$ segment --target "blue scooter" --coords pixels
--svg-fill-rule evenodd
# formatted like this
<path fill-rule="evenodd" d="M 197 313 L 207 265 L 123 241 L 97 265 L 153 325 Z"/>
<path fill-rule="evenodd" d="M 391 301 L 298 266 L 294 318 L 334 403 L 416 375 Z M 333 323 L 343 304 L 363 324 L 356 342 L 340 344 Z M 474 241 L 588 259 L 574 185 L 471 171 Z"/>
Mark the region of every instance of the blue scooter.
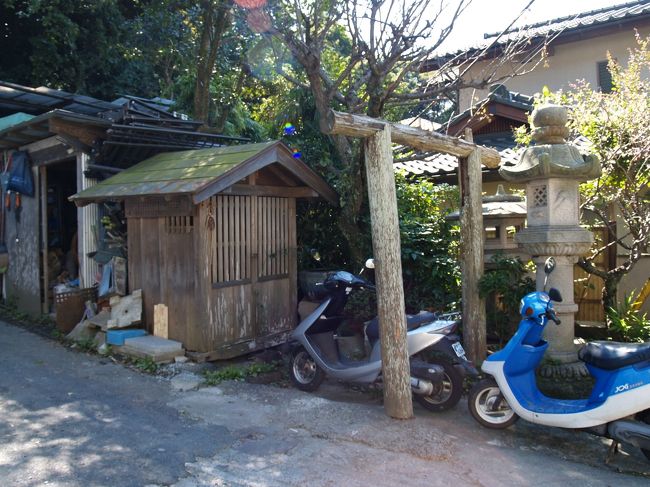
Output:
<path fill-rule="evenodd" d="M 499 429 L 510 427 L 520 417 L 533 423 L 572 429 L 578 429 L 640 448 L 650 461 L 650 343 L 622 343 L 602 341 L 590 342 L 579 351 L 579 356 L 596 381 L 589 398 L 574 400 L 549 398 L 539 391 L 536 383 L 535 370 L 541 361 L 548 346 L 542 338 L 543 331 L 549 320 L 559 324 L 551 301 L 562 302 L 561 294 L 553 287 L 547 292 L 535 292 L 528 294 L 521 300 L 520 311 L 522 318 L 518 330 L 503 349 L 491 355 L 483 362 L 482 370 L 491 376 L 475 384 L 470 392 L 468 402 L 470 413 L 484 427 Z M 556 265 L 550 257 L 544 266 L 547 277 Z"/>

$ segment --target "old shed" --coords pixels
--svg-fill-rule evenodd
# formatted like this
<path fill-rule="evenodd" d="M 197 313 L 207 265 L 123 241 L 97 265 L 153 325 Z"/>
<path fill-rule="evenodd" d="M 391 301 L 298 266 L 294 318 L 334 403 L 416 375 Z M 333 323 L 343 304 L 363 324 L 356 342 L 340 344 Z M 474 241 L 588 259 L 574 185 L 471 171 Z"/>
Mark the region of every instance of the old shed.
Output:
<path fill-rule="evenodd" d="M 70 198 L 79 206 L 110 200 L 124 201 L 128 232 L 128 278 L 130 290 L 142 288 L 146 326 L 152 332 L 154 305 L 161 303 L 168 307 L 168 337 L 182 342 L 187 350 L 196 352 L 205 359 L 223 359 L 246 353 L 283 340 L 297 321 L 296 198 L 322 197 L 336 205 L 339 197 L 321 178 L 279 141 L 158 154 Z"/>

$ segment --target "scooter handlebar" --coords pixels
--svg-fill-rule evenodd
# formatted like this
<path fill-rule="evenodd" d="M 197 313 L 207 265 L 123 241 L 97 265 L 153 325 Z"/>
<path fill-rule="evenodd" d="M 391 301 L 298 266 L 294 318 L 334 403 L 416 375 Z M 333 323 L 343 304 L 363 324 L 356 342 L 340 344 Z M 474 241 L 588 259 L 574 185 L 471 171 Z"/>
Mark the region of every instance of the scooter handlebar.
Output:
<path fill-rule="evenodd" d="M 546 312 L 546 314 L 549 320 L 553 321 L 557 325 L 559 326 L 561 323 L 561 321 L 557 316 L 554 310 L 552 309 L 548 309 Z"/>

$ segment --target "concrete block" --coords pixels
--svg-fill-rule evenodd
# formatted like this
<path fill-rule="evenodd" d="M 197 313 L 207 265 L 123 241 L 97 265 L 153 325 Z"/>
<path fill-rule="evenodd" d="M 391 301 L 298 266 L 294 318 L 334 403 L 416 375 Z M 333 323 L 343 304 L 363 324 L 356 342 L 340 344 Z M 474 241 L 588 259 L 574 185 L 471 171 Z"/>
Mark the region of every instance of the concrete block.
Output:
<path fill-rule="evenodd" d="M 93 326 L 100 328 L 105 331 L 107 322 L 110 318 L 110 311 L 106 310 L 102 310 L 96 315 L 88 319 L 89 323 Z"/>
<path fill-rule="evenodd" d="M 97 346 L 98 348 L 106 344 L 106 333 L 103 331 L 98 331 L 95 336 L 94 338 L 94 342 Z"/>
<path fill-rule="evenodd" d="M 71 332 L 66 336 L 66 338 L 77 341 L 89 340 L 93 340 L 98 331 L 95 327 L 92 326 L 88 320 L 83 320 L 75 326 Z"/>
<path fill-rule="evenodd" d="M 164 339 L 156 336 L 148 335 L 139 337 L 126 339 L 121 349 L 122 352 L 128 355 L 140 358 L 150 358 L 157 362 L 162 362 L 173 361 L 175 357 L 184 355 L 185 351 L 181 343 L 173 340 Z"/>
<path fill-rule="evenodd" d="M 175 376 L 171 380 L 171 385 L 172 389 L 179 392 L 193 390 L 198 389 L 203 380 L 200 376 L 190 373 L 184 372 Z"/>

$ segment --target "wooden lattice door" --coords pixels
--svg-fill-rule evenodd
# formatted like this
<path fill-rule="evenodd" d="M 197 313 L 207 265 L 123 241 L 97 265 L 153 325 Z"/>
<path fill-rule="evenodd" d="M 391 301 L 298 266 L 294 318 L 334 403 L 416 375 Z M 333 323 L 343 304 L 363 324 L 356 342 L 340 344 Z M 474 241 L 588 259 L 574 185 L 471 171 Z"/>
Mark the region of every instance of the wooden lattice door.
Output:
<path fill-rule="evenodd" d="M 215 251 L 211 266 L 212 283 L 214 288 L 229 288 L 235 286 L 245 286 L 250 292 L 251 306 L 249 315 L 240 322 L 250 324 L 241 337 L 249 337 L 272 333 L 285 328 L 294 321 L 295 309 L 295 293 L 292 289 L 292 261 L 295 257 L 291 250 L 295 245 L 295 200 L 281 197 L 216 195 L 213 200 L 215 225 L 213 247 Z"/>

